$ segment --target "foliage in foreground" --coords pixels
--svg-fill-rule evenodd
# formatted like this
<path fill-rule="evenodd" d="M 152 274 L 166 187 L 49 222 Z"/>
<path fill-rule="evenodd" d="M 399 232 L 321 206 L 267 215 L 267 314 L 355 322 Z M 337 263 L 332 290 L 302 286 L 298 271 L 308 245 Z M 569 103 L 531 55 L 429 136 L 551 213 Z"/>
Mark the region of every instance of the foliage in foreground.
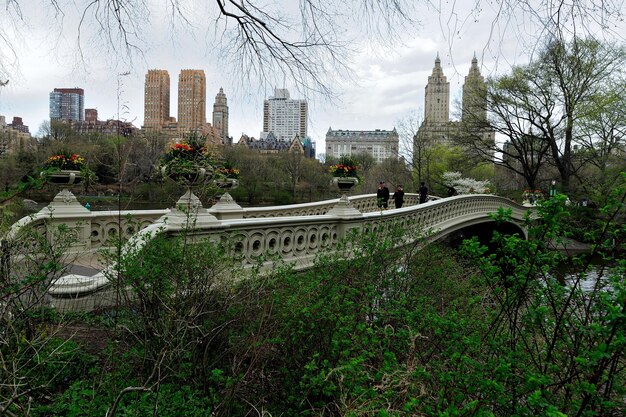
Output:
<path fill-rule="evenodd" d="M 120 416 L 237 415 L 328 416 L 620 416 L 625 414 L 625 355 L 626 261 L 608 256 L 609 249 L 624 249 L 624 226 L 612 222 L 624 209 L 624 193 L 616 193 L 606 211 L 607 225 L 594 250 L 607 256 L 612 268 L 596 270 L 601 279 L 589 280 L 587 258 L 575 258 L 581 272 L 563 282 L 556 273 L 561 258 L 543 242 L 559 240 L 567 208 L 560 197 L 540 206 L 542 221 L 530 231 L 533 240 L 526 241 L 517 236 L 496 236 L 491 254 L 476 241 L 467 241 L 460 252 L 436 245 L 393 247 L 404 236 L 400 230 L 354 236 L 335 252 L 319 257 L 314 268 L 300 273 L 286 267 L 242 279 L 241 271 L 230 270 L 231 249 L 185 238 L 157 239 L 142 250 L 141 257 L 124 258 L 120 288 L 131 288 L 135 298 L 117 309 L 81 319 L 108 333 L 108 346 L 101 351 L 86 353 L 87 344 L 65 344 L 73 353 L 73 367 L 64 366 L 64 380 L 56 391 L 39 385 L 42 380 L 31 380 L 31 403 L 23 401 L 12 404 L 9 410 L 14 415 Z M 506 221 L 507 213 L 501 212 L 495 220 Z M 348 251 L 354 258 L 345 261 Z"/>

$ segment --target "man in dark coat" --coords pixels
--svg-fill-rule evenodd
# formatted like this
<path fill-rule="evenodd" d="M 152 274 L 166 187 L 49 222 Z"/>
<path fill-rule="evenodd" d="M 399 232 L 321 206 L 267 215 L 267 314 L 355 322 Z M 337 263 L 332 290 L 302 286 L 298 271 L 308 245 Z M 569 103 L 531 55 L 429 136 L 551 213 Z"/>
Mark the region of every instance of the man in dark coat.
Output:
<path fill-rule="evenodd" d="M 423 183 L 422 181 L 419 190 L 419 203 L 421 204 L 426 202 L 427 201 L 428 189 L 425 185 L 424 181 Z"/>
<path fill-rule="evenodd" d="M 390 194 L 389 189 L 385 186 L 385 182 L 384 181 L 380 181 L 379 186 L 377 190 L 377 204 L 379 208 L 386 209 L 388 208 L 388 202 Z"/>
<path fill-rule="evenodd" d="M 397 208 L 401 208 L 403 204 L 403 201 L 404 193 L 402 185 L 398 185 L 397 188 L 392 197 L 394 201 L 396 209 Z"/>

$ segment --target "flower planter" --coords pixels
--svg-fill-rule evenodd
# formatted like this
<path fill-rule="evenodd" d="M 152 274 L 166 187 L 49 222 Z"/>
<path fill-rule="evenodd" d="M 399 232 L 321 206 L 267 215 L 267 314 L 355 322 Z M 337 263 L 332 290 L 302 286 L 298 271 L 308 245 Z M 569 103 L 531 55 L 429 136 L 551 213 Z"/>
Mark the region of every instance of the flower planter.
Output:
<path fill-rule="evenodd" d="M 351 189 L 353 187 L 358 184 L 358 178 L 354 177 L 336 177 L 334 178 L 333 179 L 333 183 L 338 187 L 340 191 L 347 191 Z"/>
<path fill-rule="evenodd" d="M 194 185 L 203 182 L 212 176 L 211 172 L 204 168 L 197 168 L 197 172 L 169 172 L 168 174 L 166 167 L 162 167 L 161 171 L 164 176 L 168 177 L 174 181 L 184 183 L 188 185 Z"/>
<path fill-rule="evenodd" d="M 236 189 L 239 183 L 238 179 L 232 178 L 223 178 L 215 181 L 215 185 L 216 184 L 218 188 L 227 190 L 230 189 Z"/>
<path fill-rule="evenodd" d="M 81 172 L 77 170 L 61 170 L 51 173 L 46 173 L 42 172 L 41 175 L 46 177 L 49 182 L 54 184 L 65 185 L 71 185 L 80 183 L 82 179 Z"/>

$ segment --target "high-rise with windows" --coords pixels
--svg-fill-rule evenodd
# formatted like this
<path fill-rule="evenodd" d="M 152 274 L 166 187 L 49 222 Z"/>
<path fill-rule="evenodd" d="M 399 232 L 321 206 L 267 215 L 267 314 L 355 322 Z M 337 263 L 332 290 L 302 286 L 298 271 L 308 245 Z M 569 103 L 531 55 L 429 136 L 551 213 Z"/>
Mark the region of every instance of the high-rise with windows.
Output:
<path fill-rule="evenodd" d="M 55 88 L 53 92 L 50 93 L 49 100 L 49 111 L 51 120 L 80 121 L 84 121 L 84 90 L 80 88 Z"/>
<path fill-rule="evenodd" d="M 302 140 L 307 136 L 308 114 L 308 108 L 306 100 L 297 100 L 291 99 L 287 89 L 275 89 L 275 95 L 264 101 L 263 122 L 263 130 L 261 133 L 261 139 L 265 139 L 271 131 L 279 141 L 292 141 L 297 134 Z"/>
<path fill-rule="evenodd" d="M 206 123 L 206 78 L 203 70 L 198 70 L 184 69 L 179 73 L 178 92 L 178 131 L 184 133 L 200 130 Z"/>
<path fill-rule="evenodd" d="M 150 128 L 161 128 L 165 123 L 169 122 L 170 114 L 170 80 L 169 73 L 165 70 L 152 69 L 147 72 L 145 79 L 144 108 L 144 126 Z"/>
<path fill-rule="evenodd" d="M 223 144 L 232 144 L 229 138 L 228 124 L 229 120 L 229 112 L 227 104 L 227 100 L 226 96 L 223 91 L 223 88 L 221 88 L 216 96 L 214 105 L 213 106 L 212 122 L 213 126 L 219 133 L 221 137 Z"/>

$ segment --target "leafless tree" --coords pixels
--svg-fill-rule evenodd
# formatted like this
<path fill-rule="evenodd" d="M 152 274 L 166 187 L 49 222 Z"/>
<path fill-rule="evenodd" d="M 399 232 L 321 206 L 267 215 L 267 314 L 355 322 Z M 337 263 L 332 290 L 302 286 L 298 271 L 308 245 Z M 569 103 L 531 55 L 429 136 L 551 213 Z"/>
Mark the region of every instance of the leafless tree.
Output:
<path fill-rule="evenodd" d="M 340 2 L 317 0 L 284 1 L 260 3 L 248 0 L 216 0 L 204 2 L 180 0 L 167 0 L 155 3 L 142 0 L 39 0 L 25 8 L 23 0 L 3 0 L 5 13 L 3 22 L 12 24 L 0 30 L 0 42 L 5 50 L 2 62 L 18 62 L 19 46 L 11 35 L 23 33 L 27 27 L 43 16 L 47 23 L 54 18 L 58 39 L 75 36 L 68 32 L 76 19 L 78 23 L 75 29 L 76 46 L 80 59 L 85 62 L 94 49 L 121 60 L 126 66 L 147 50 L 150 34 L 166 30 L 172 34 L 172 42 L 181 31 L 186 38 L 205 38 L 208 50 L 214 51 L 214 58 L 231 65 L 233 71 L 245 80 L 281 83 L 288 77 L 304 92 L 332 93 L 328 80 L 340 74 L 348 77 L 346 58 L 350 55 L 354 39 L 367 35 L 385 43 L 398 39 L 406 32 L 412 32 L 417 25 L 415 7 L 425 3 L 406 0 L 352 0 Z M 0 75 L 10 74 L 13 68 L 2 65 Z"/>
<path fill-rule="evenodd" d="M 285 176 L 289 183 L 289 189 L 293 196 L 295 195 L 296 188 L 304 172 L 305 167 L 304 163 L 305 159 L 304 155 L 296 152 L 292 152 L 288 151 L 280 154 L 278 162 L 284 171 Z"/>
<path fill-rule="evenodd" d="M 413 111 L 403 118 L 399 119 L 396 123 L 396 127 L 400 141 L 400 156 L 404 156 L 406 163 L 414 170 L 416 177 L 416 183 L 424 181 L 428 171 L 428 166 L 432 158 L 433 152 L 433 144 L 431 138 L 427 136 L 419 136 L 418 132 L 423 120 L 421 115 L 422 109 Z"/>
<path fill-rule="evenodd" d="M 604 85 L 609 85 L 619 78 L 626 59 L 625 48 L 593 39 L 576 39 L 565 43 L 555 40 L 548 41 L 536 60 L 527 65 L 514 68 L 511 74 L 491 80 L 483 102 L 490 114 L 489 121 L 480 118 L 479 111 L 463 123 L 464 130 L 457 140 L 487 161 L 496 158 L 496 162 L 523 176 L 530 187 L 534 187 L 542 165 L 549 161 L 558 171 L 562 188 L 568 190 L 572 179 L 585 162 L 573 157 L 573 146 L 579 139 L 584 110 L 601 91 Z M 483 132 L 490 127 L 507 138 L 509 146 L 501 148 L 492 142 L 484 140 Z"/>
<path fill-rule="evenodd" d="M 605 40 L 614 39 L 624 39 L 623 25 L 625 9 L 623 0 L 504 0 L 497 2 L 478 0 L 471 3 L 469 10 L 467 3 L 453 2 L 449 9 L 440 10 L 439 23 L 441 30 L 448 42 L 448 49 L 451 51 L 469 25 L 485 21 L 484 27 L 489 31 L 489 39 L 483 46 L 480 56 L 492 56 L 497 66 L 503 57 L 506 66 L 510 65 L 509 57 L 503 56 L 502 52 L 505 45 L 510 44 L 511 39 L 515 39 L 517 49 L 529 53 L 533 56 L 542 49 L 546 39 L 554 39 L 561 42 L 565 42 L 575 37 L 582 38 L 592 36 Z"/>

